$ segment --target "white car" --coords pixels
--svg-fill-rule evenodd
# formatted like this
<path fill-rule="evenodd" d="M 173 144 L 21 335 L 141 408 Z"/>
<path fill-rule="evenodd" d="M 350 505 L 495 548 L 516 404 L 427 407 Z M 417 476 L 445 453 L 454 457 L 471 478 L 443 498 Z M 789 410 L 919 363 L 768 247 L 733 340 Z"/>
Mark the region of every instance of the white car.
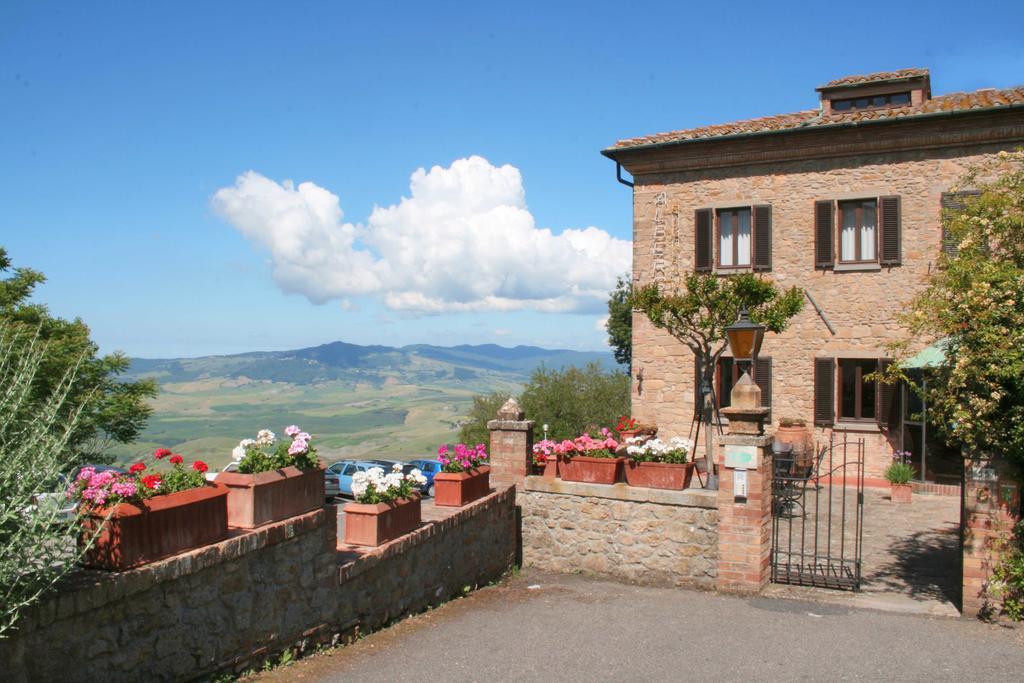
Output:
<path fill-rule="evenodd" d="M 234 472 L 238 470 L 239 465 L 239 461 L 233 461 L 224 467 L 220 472 Z M 217 471 L 207 471 L 205 474 L 206 479 L 211 482 L 215 480 L 216 476 L 220 473 Z"/>

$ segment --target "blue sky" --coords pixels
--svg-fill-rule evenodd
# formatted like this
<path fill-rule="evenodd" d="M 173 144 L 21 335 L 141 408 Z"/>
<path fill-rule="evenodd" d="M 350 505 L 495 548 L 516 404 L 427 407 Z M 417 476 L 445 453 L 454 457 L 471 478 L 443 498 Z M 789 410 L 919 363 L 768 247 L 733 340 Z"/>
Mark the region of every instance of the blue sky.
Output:
<path fill-rule="evenodd" d="M 931 67 L 933 93 L 1024 83 L 1024 6 L 1020 3 L 863 3 L 810 9 L 773 3 L 447 3 L 56 3 L 7 1 L 0 6 L 0 238 L 16 264 L 42 270 L 50 279 L 37 295 L 58 315 L 86 319 L 103 350 L 155 357 L 294 348 L 340 339 L 356 343 L 529 344 L 584 349 L 604 348 L 598 292 L 628 259 L 632 198 L 599 150 L 623 137 L 814 107 L 814 86 L 843 75 L 915 66 Z M 324 236 L 351 235 L 355 245 L 327 246 Z M 410 177 L 426 168 L 413 198 Z"/>

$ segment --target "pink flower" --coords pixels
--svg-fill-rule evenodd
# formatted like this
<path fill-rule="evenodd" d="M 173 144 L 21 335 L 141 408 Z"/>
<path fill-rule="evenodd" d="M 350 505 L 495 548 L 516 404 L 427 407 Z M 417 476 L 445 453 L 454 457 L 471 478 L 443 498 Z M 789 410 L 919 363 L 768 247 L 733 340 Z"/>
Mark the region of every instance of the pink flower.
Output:
<path fill-rule="evenodd" d="M 295 436 L 295 439 L 307 442 L 311 439 L 311 435 L 305 432 L 301 432 Z"/>
<path fill-rule="evenodd" d="M 77 474 L 76 480 L 79 481 L 90 479 L 95 473 L 95 469 L 92 467 L 85 467 Z"/>
<path fill-rule="evenodd" d="M 134 482 L 127 481 L 121 481 L 111 484 L 111 492 L 116 495 L 120 496 L 124 498 L 129 498 L 135 496 L 137 492 L 137 488 Z"/>
<path fill-rule="evenodd" d="M 438 447 L 437 451 L 438 457 L 443 456 L 447 454 L 448 450 L 448 446 L 446 445 L 442 445 Z"/>
<path fill-rule="evenodd" d="M 290 437 L 294 437 L 301 432 L 299 427 L 295 425 L 291 425 L 286 427 L 284 431 L 286 435 Z"/>
<path fill-rule="evenodd" d="M 308 444 L 306 441 L 296 438 L 289 447 L 288 452 L 289 455 L 297 455 L 302 454 L 308 451 Z"/>

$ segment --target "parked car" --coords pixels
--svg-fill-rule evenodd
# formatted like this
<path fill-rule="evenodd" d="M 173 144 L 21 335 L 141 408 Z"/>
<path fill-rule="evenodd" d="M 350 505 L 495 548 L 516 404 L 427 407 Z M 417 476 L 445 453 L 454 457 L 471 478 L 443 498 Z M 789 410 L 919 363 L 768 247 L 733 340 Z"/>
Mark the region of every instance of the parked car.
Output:
<path fill-rule="evenodd" d="M 441 465 L 438 461 L 429 459 L 416 459 L 408 462 L 408 464 L 420 470 L 423 475 L 426 479 L 426 483 L 422 488 L 423 493 L 427 496 L 434 497 L 434 479 L 435 475 L 441 472 Z"/>
<path fill-rule="evenodd" d="M 233 461 L 227 465 L 219 471 L 207 471 L 204 476 L 209 481 L 214 481 L 219 472 L 237 472 L 239 465 L 239 461 Z"/>
<path fill-rule="evenodd" d="M 331 465 L 325 473 L 325 492 L 330 495 L 352 496 L 352 476 L 357 472 L 364 472 L 374 468 L 381 468 L 387 470 L 393 465 L 390 461 L 368 460 L 347 460 L 337 462 Z"/>

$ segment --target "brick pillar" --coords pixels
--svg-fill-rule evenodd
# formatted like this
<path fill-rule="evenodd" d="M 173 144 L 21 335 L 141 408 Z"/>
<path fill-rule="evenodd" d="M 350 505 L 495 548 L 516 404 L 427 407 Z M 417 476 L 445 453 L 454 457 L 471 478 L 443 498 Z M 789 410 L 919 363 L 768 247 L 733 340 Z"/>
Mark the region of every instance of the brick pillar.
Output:
<path fill-rule="evenodd" d="M 987 594 L 986 585 L 995 566 L 1001 559 L 1001 545 L 1010 538 L 1014 526 L 1020 519 L 1020 489 L 1007 464 L 1001 459 L 986 459 L 966 462 L 963 521 L 962 615 L 970 617 L 986 616 L 999 610 L 999 602 Z"/>
<path fill-rule="evenodd" d="M 514 484 L 521 490 L 524 479 L 530 472 L 530 465 L 532 450 L 532 432 L 534 421 L 524 419 L 524 413 L 514 398 L 510 398 L 497 413 L 497 419 L 487 422 L 490 433 L 490 451 L 491 479 L 492 483 L 506 485 Z"/>
<path fill-rule="evenodd" d="M 722 409 L 729 421 L 728 432 L 719 438 L 718 462 L 719 468 L 718 510 L 719 554 L 716 583 L 717 591 L 737 593 L 758 593 L 766 586 L 770 577 L 772 452 L 770 447 L 772 438 L 764 434 L 763 421 L 767 415 L 767 409 L 739 407 Z M 736 496 L 733 486 L 739 472 L 745 473 L 747 489 L 745 498 Z"/>

